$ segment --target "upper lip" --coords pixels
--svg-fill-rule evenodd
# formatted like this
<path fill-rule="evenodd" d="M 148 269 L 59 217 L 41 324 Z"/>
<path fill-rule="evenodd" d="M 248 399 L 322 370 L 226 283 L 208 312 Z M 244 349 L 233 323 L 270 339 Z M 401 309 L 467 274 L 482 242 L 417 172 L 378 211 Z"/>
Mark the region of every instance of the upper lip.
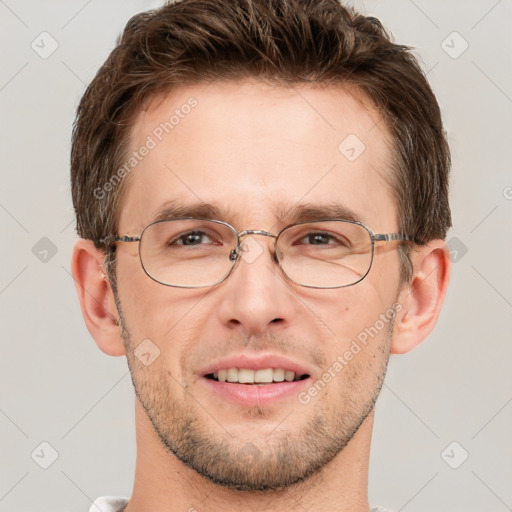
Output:
<path fill-rule="evenodd" d="M 217 372 L 222 369 L 227 369 L 231 368 L 259 370 L 270 368 L 277 368 L 295 372 L 295 374 L 301 376 L 306 374 L 311 375 L 311 372 L 304 366 L 286 357 L 276 354 L 254 354 L 240 353 L 216 360 L 204 368 L 200 372 L 203 376 Z"/>

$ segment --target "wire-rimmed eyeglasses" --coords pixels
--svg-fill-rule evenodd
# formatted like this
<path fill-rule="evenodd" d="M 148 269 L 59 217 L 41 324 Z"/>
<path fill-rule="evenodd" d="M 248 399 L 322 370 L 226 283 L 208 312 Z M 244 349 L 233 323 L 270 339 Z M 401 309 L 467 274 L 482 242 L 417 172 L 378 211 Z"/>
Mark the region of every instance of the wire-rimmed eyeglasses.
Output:
<path fill-rule="evenodd" d="M 139 255 L 142 268 L 151 279 L 163 285 L 184 288 L 198 288 L 215 286 L 228 278 L 242 258 L 249 264 L 265 249 L 251 236 L 266 236 L 274 238 L 273 260 L 280 268 L 285 277 L 297 285 L 312 288 L 330 289 L 351 286 L 363 280 L 369 272 L 373 262 L 375 242 L 412 241 L 411 237 L 397 233 L 376 234 L 362 222 L 340 219 L 317 220 L 293 224 L 285 227 L 276 234 L 259 230 L 246 230 L 239 232 L 231 225 L 221 220 L 191 218 L 187 217 L 153 222 L 144 228 L 139 236 L 108 236 L 101 241 L 111 250 L 116 243 L 139 242 Z"/>

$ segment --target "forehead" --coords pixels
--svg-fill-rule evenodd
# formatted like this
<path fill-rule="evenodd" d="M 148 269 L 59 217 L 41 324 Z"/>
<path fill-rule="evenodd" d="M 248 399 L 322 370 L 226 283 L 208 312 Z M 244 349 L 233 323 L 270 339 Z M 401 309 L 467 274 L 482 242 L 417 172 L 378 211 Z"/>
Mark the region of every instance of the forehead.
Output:
<path fill-rule="evenodd" d="M 375 222 L 386 224 L 389 231 L 396 223 L 396 209 L 389 184 L 391 139 L 379 112 L 369 103 L 340 87 L 282 86 L 254 82 L 196 84 L 177 88 L 167 95 L 154 98 L 138 116 L 131 134 L 131 149 L 127 156 L 135 165 L 129 169 L 119 216 L 119 231 L 134 231 L 148 225 L 166 203 L 213 205 L 224 220 L 247 227 L 247 223 L 261 227 L 275 224 L 277 213 L 296 206 L 338 205 L 357 214 L 361 220 L 375 229 Z"/>

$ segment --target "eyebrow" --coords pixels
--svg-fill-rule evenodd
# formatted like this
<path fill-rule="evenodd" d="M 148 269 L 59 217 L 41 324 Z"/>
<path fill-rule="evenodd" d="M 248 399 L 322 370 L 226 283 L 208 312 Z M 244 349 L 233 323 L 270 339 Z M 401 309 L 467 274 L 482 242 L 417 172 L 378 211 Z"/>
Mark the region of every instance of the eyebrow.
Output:
<path fill-rule="evenodd" d="M 221 215 L 219 208 L 211 204 L 202 202 L 187 204 L 181 203 L 177 201 L 168 201 L 159 208 L 152 222 L 156 222 L 164 220 L 170 220 L 178 218 L 187 217 L 210 219 L 220 219 Z"/>
<path fill-rule="evenodd" d="M 361 217 L 355 212 L 346 206 L 339 203 L 317 204 L 306 203 L 304 204 L 289 206 L 279 206 L 273 209 L 280 223 L 289 224 L 319 220 L 331 220 L 338 219 L 362 222 Z M 153 221 L 152 222 L 188 217 L 218 220 L 226 220 L 227 216 L 227 212 L 223 212 L 216 206 L 210 203 L 201 202 L 186 204 L 175 201 L 168 201 L 159 208 Z"/>
<path fill-rule="evenodd" d="M 276 209 L 277 216 L 281 221 L 292 224 L 295 223 L 319 220 L 336 220 L 336 219 L 362 222 L 360 215 L 344 205 L 340 203 L 317 204 L 305 203 L 307 204 L 294 205 L 290 207 L 280 207 Z"/>

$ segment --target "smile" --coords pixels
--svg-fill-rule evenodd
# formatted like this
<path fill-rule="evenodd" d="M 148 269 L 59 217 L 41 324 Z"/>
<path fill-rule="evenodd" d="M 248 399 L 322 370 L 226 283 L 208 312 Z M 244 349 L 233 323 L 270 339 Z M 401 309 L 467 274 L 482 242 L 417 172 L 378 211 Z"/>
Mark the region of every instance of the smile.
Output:
<path fill-rule="evenodd" d="M 290 358 L 280 354 L 247 352 L 243 352 L 212 361 L 197 372 L 202 377 L 200 381 L 205 387 L 205 391 L 223 400 L 246 407 L 269 407 L 287 399 L 291 399 L 306 388 L 313 378 L 314 368 L 304 362 Z"/>
<path fill-rule="evenodd" d="M 212 379 L 219 382 L 224 382 L 244 384 L 269 384 L 283 382 L 291 382 L 303 380 L 310 376 L 307 374 L 299 374 L 293 371 L 282 368 L 268 368 L 255 370 L 244 368 L 232 368 L 222 369 L 206 375 L 206 378 Z"/>

